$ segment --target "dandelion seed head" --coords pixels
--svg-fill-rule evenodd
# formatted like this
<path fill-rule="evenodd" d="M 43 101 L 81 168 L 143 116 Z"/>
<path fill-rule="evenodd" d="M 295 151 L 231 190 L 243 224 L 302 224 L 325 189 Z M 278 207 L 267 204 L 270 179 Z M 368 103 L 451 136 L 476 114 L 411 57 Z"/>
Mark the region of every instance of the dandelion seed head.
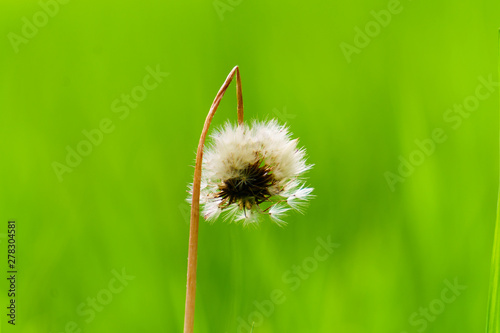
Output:
<path fill-rule="evenodd" d="M 241 222 L 245 225 L 257 223 L 261 217 L 267 215 L 276 223 L 280 225 L 285 224 L 283 218 L 289 210 L 295 210 L 302 211 L 306 203 L 311 197 L 312 188 L 306 187 L 302 175 L 313 166 L 306 164 L 306 154 L 304 149 L 298 146 L 298 139 L 292 139 L 287 127 L 278 124 L 275 120 L 266 122 L 254 122 L 251 126 L 227 124 L 211 135 L 211 143 L 206 146 L 203 158 L 200 200 L 203 216 L 209 221 L 215 221 L 221 214 L 225 220 L 233 222 Z"/>

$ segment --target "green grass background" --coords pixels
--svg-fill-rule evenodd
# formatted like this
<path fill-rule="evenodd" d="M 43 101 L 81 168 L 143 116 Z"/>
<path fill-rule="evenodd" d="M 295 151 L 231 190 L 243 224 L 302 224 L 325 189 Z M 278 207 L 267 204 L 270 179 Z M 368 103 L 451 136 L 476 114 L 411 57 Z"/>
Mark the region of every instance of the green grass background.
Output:
<path fill-rule="evenodd" d="M 474 94 L 480 77 L 497 79 L 497 32 L 500 25 L 499 1 L 401 1 L 402 10 L 348 64 L 339 45 L 353 42 L 356 27 L 362 28 L 373 19 L 370 12 L 387 8 L 389 2 L 363 0 L 330 2 L 234 1 L 221 19 L 211 1 L 69 1 L 16 53 L 8 38 L 10 31 L 20 35 L 24 17 L 30 18 L 42 9 L 37 1 L 3 0 L 0 15 L 0 253 L 6 253 L 7 219 L 17 220 L 17 327 L 7 326 L 7 284 L 2 277 L 0 325 L 3 332 L 75 332 L 68 323 L 73 321 L 84 332 L 182 332 L 188 237 L 188 206 L 185 201 L 187 185 L 192 179 L 195 150 L 203 123 L 215 94 L 234 65 L 240 65 L 247 120 L 276 118 L 287 123 L 306 148 L 314 169 L 307 175 L 316 195 L 305 215 L 291 215 L 285 229 L 265 221 L 257 229 L 219 222 L 211 225 L 201 221 L 195 332 L 237 332 L 238 318 L 246 319 L 275 288 L 285 292 L 286 300 L 252 332 L 482 332 L 485 326 L 498 177 L 498 94 L 495 90 L 454 130 L 443 118 L 445 111 Z M 116 128 L 59 183 L 51 163 L 64 163 L 67 145 L 73 148 L 85 138 L 81 131 L 97 128 L 103 118 L 110 118 Z M 397 171 L 400 156 L 407 158 L 417 147 L 414 140 L 430 138 L 434 129 L 442 127 L 448 138 L 392 192 L 383 173 Z M 113 101 L 142 83 L 149 65 L 171 74 L 122 120 L 110 109 Z M 314 254 L 318 237 L 329 237 L 341 246 L 292 292 L 281 275 Z M 122 267 L 135 278 L 88 322 L 76 311 L 81 303 L 97 296 Z M 424 328 L 410 324 L 410 316 L 440 298 L 446 281 L 456 279 L 468 288 Z M 236 118 L 235 85 L 230 87 L 214 120 L 214 127 Z"/>

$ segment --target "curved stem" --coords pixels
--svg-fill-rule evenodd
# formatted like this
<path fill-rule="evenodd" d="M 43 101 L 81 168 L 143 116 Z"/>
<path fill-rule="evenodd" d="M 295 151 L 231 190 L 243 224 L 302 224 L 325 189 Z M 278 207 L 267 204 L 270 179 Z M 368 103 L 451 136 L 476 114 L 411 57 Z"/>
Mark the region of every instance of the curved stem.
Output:
<path fill-rule="evenodd" d="M 190 222 L 190 228 L 187 277 L 186 297 L 184 327 L 184 333 L 192 333 L 194 325 L 195 296 L 196 288 L 197 249 L 198 245 L 199 209 L 200 190 L 202 170 L 203 150 L 207 134 L 212 120 L 223 96 L 236 73 L 236 84 L 238 108 L 237 107 L 238 117 L 238 124 L 243 125 L 243 103 L 241 85 L 241 80 L 238 65 L 231 71 L 216 96 L 206 118 L 197 149 L 196 160 L 192 191 L 192 198 Z"/>

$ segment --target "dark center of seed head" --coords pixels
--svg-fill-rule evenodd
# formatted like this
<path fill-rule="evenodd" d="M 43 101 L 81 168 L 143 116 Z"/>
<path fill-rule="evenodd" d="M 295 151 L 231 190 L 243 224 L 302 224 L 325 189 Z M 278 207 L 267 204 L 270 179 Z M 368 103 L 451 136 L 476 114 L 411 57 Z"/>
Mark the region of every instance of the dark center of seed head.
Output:
<path fill-rule="evenodd" d="M 270 167 L 266 165 L 261 161 L 257 161 L 256 163 L 248 165 L 246 168 L 239 170 L 239 176 L 225 180 L 219 185 L 219 191 L 216 196 L 222 198 L 222 201 L 219 206 L 224 208 L 234 203 L 238 203 L 240 207 L 250 208 L 255 204 L 259 205 L 259 204 L 268 200 L 271 196 L 268 188 L 275 183 L 274 176 Z"/>

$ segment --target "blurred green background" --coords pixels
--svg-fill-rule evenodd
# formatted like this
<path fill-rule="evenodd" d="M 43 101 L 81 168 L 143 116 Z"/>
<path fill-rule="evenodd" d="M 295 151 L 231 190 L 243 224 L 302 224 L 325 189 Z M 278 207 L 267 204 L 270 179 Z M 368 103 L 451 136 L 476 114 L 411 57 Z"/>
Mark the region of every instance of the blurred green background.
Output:
<path fill-rule="evenodd" d="M 1 332 L 182 332 L 189 228 L 186 189 L 192 178 L 195 152 L 203 122 L 216 93 L 234 64 L 240 66 L 247 120 L 275 118 L 289 125 L 315 166 L 307 175 L 316 195 L 305 215 L 291 215 L 284 229 L 267 221 L 254 229 L 226 223 L 200 223 L 199 256 L 195 332 L 248 332 L 253 321 L 253 333 L 284 332 L 482 332 L 485 326 L 491 251 L 498 180 L 498 142 L 497 37 L 500 20 L 499 1 L 347 1 L 302 3 L 236 0 L 176 2 L 26 1 L 3 0 L 0 13 L 0 248 L 6 253 L 7 219 L 17 220 L 17 320 L 15 328 L 7 324 L 7 283 L 1 283 Z M 214 119 L 213 127 L 236 119 L 235 86 L 231 85 Z M 319 237 L 341 245 L 323 261 L 313 260 Z M 284 302 L 268 306 L 274 289 L 283 292 Z M 68 149 L 85 152 L 79 157 L 67 159 Z M 450 291 L 448 283 L 468 287 Z M 438 142 L 432 137 L 437 128 L 440 133 Z M 93 133 L 91 145 L 84 133 Z M 6 277 L 6 260 L 0 264 Z"/>

